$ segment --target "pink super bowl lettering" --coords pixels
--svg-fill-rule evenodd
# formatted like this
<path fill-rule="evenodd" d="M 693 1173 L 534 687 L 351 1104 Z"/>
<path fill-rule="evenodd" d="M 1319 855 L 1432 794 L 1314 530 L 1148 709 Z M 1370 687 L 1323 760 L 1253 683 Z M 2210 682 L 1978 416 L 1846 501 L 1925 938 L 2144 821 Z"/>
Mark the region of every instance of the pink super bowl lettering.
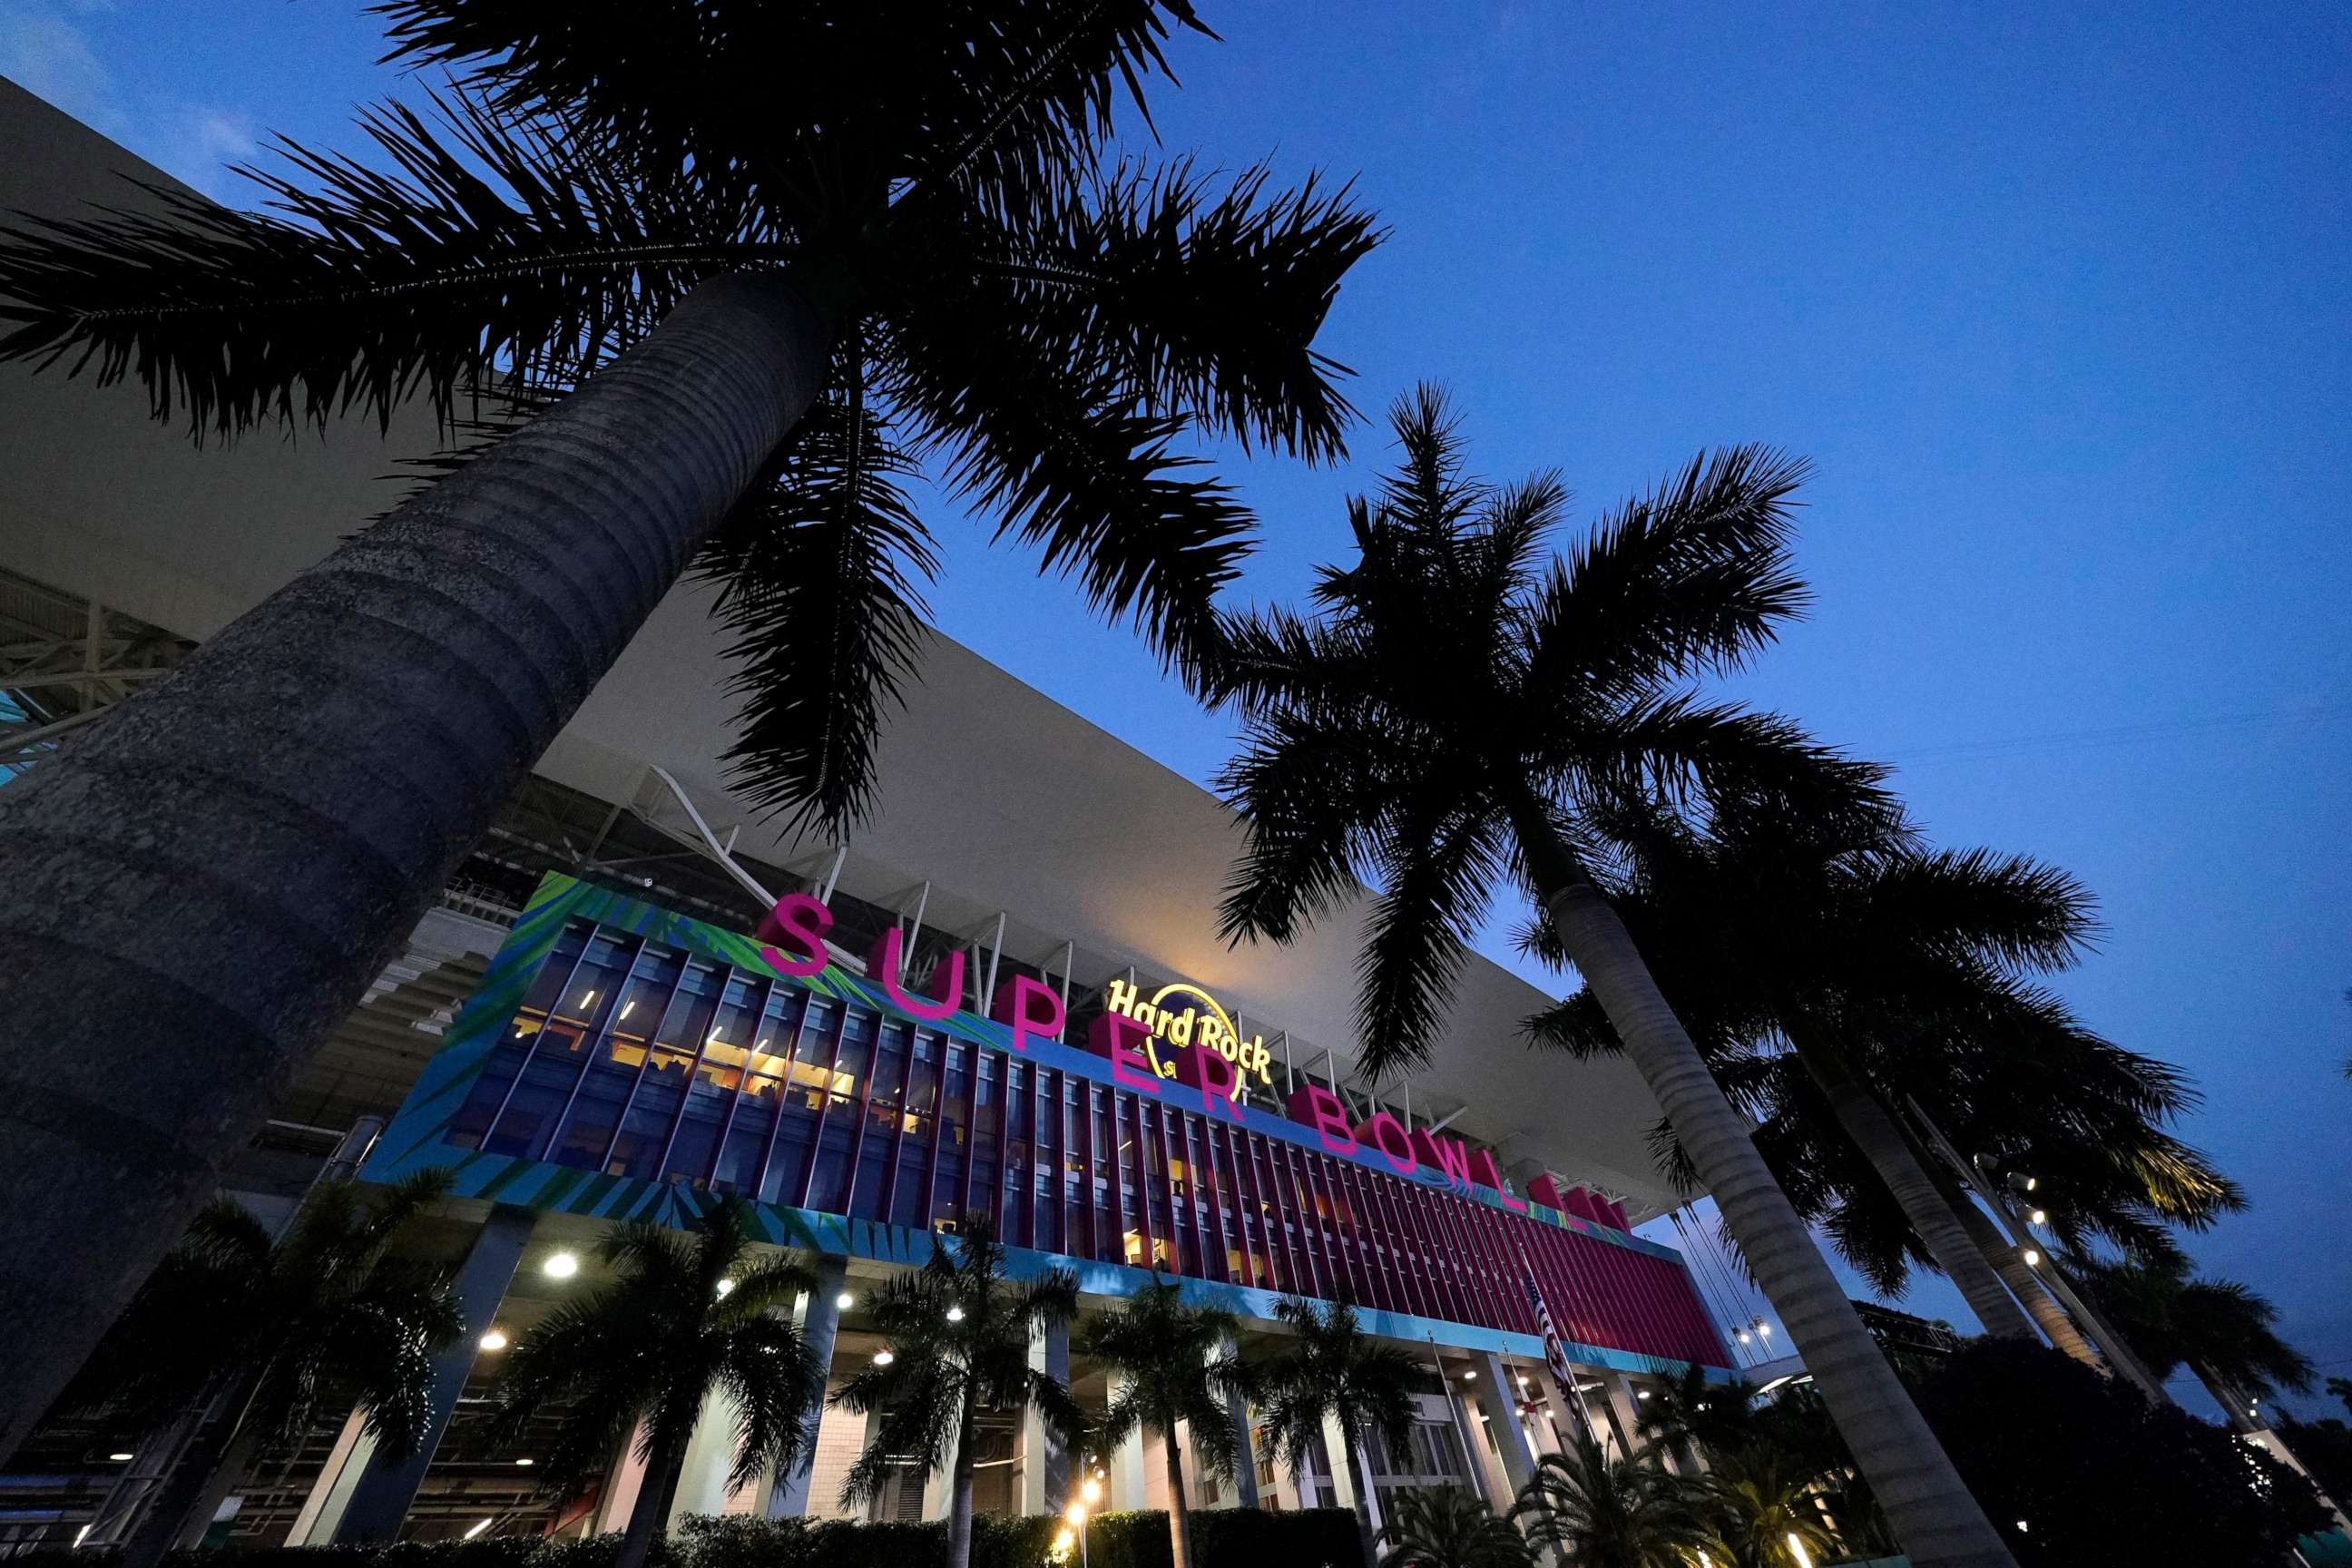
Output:
<path fill-rule="evenodd" d="M 1108 1060 L 1115 1083 L 1157 1097 L 1160 1090 L 1160 1081 L 1139 1047 L 1150 1033 L 1140 1022 L 1122 1015 L 1106 1012 L 1098 1016 L 1088 1027 L 1088 1049 Z"/>
<path fill-rule="evenodd" d="M 824 938 L 834 923 L 834 915 L 824 902 L 805 893 L 792 893 L 780 898 L 761 922 L 756 934 L 762 959 L 781 974 L 804 979 L 822 973 L 830 960 Z"/>
<path fill-rule="evenodd" d="M 992 1019 L 1011 1028 L 1011 1048 L 1024 1052 L 1030 1039 L 1052 1039 L 1059 1036 L 1066 1024 L 1065 1007 L 1055 989 L 1029 977 L 1016 974 L 998 987 L 989 1013 Z"/>
<path fill-rule="evenodd" d="M 913 1016 L 929 1021 L 941 1021 L 952 1016 L 959 1008 L 964 978 L 964 956 L 961 949 L 951 949 L 932 973 L 929 1000 L 919 1000 L 905 992 L 899 982 L 902 939 L 896 923 L 886 927 L 867 955 L 867 978 L 878 981 L 891 1003 Z"/>

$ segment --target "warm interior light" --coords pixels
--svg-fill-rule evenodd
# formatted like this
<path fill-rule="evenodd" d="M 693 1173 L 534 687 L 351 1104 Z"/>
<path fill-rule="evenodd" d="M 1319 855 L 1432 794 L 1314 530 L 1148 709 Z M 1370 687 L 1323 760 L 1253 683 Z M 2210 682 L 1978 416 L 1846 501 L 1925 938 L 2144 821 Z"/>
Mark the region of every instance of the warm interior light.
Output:
<path fill-rule="evenodd" d="M 837 1295 L 835 1300 L 836 1310 L 848 1310 L 855 1305 L 855 1298 L 851 1292 L 845 1290 Z"/>
<path fill-rule="evenodd" d="M 887 1366 L 895 1361 L 895 1354 L 887 1348 L 877 1352 L 873 1359 L 873 1364 L 879 1366 Z"/>
<path fill-rule="evenodd" d="M 505 1349 L 509 1342 L 507 1335 L 499 1330 L 493 1328 L 481 1335 L 478 1343 L 479 1348 L 486 1352 L 496 1352 Z"/>
<path fill-rule="evenodd" d="M 635 1005 L 635 1000 L 632 1000 L 625 1004 L 620 1015 L 621 1019 L 625 1020 Z"/>
<path fill-rule="evenodd" d="M 467 1531 L 463 1539 L 470 1541 L 479 1536 L 489 1528 L 493 1522 L 492 1518 L 484 1518 Z"/>
<path fill-rule="evenodd" d="M 945 1315 L 947 1322 L 955 1323 L 963 1321 L 965 1314 L 961 1307 L 951 1305 Z"/>
<path fill-rule="evenodd" d="M 560 1251 L 549 1257 L 542 1264 L 542 1272 L 548 1278 L 559 1279 L 570 1279 L 577 1274 L 580 1265 L 577 1255 L 569 1251 Z"/>

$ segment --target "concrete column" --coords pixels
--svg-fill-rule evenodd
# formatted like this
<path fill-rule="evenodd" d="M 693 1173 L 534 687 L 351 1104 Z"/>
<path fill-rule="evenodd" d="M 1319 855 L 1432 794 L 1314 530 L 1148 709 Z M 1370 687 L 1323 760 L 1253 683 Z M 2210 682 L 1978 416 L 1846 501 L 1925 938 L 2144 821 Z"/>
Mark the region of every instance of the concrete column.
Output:
<path fill-rule="evenodd" d="M 1466 1394 L 1476 1419 L 1481 1416 L 1499 1453 L 1503 1495 L 1515 1498 L 1532 1478 L 1537 1458 L 1519 1422 L 1514 1394 L 1516 1379 L 1498 1356 L 1491 1353 L 1480 1353 L 1475 1360 L 1476 1377 L 1455 1386 Z"/>
<path fill-rule="evenodd" d="M 1108 1510 L 1129 1510 L 1148 1508 L 1149 1485 L 1143 1434 L 1139 1427 L 1123 1440 L 1109 1458 L 1107 1496 Z M 1115 1403 L 1122 1388 L 1115 1377 L 1109 1388 L 1109 1398 Z"/>
<path fill-rule="evenodd" d="M 728 1483 L 736 1460 L 736 1439 L 740 1426 L 740 1406 L 724 1390 L 714 1386 L 706 1392 L 689 1438 L 664 1529 L 666 1534 L 676 1534 L 683 1519 L 691 1515 L 718 1515 L 727 1510 Z"/>
<path fill-rule="evenodd" d="M 376 1439 L 366 1430 L 362 1414 L 355 1410 L 348 1415 L 283 1544 L 289 1546 L 324 1545 L 333 1540 L 353 1493 L 373 1454 Z"/>
<path fill-rule="evenodd" d="M 1636 1398 L 1629 1380 L 1622 1373 L 1605 1369 L 1598 1372 L 1608 1417 L 1623 1454 L 1629 1457 L 1636 1456 L 1643 1448 L 1638 1437 L 1638 1417 Z"/>
<path fill-rule="evenodd" d="M 479 1350 L 478 1337 L 490 1327 L 538 1219 L 534 1210 L 502 1205 L 493 1208 L 460 1270 L 455 1286 L 464 1326 L 460 1338 L 434 1359 L 430 1404 L 432 1417 L 427 1435 L 408 1460 L 395 1465 L 372 1457 L 350 1498 L 335 1538 L 338 1542 L 396 1539 L 409 1508 L 448 1425 Z"/>
<path fill-rule="evenodd" d="M 1356 1489 L 1349 1460 L 1348 1445 L 1336 1419 L 1327 1416 L 1324 1426 L 1324 1447 L 1328 1472 L 1333 1481 L 1335 1506 L 1351 1509 L 1357 1506 Z"/>
<path fill-rule="evenodd" d="M 1024 1410 L 1021 1419 L 1022 1510 L 1028 1515 L 1061 1512 L 1073 1494 L 1072 1458 L 1064 1440 L 1033 1407 Z M 1028 1364 L 1067 1387 L 1070 1376 L 1070 1348 L 1067 1324 L 1052 1325 L 1032 1332 Z"/>
<path fill-rule="evenodd" d="M 816 1267 L 816 1281 L 796 1311 L 802 1336 L 821 1373 L 817 1398 L 805 1423 L 800 1454 L 788 1474 L 774 1477 L 765 1510 L 771 1518 L 803 1517 L 808 1510 L 811 1480 L 840 1315 L 838 1301 L 845 1287 L 845 1258 L 821 1258 Z"/>
<path fill-rule="evenodd" d="M 646 1466 L 639 1454 L 646 1433 L 642 1422 L 634 1426 L 615 1455 L 607 1474 L 607 1484 L 599 1500 L 595 1533 L 604 1534 L 625 1530 L 645 1481 Z"/>
<path fill-rule="evenodd" d="M 1236 1506 L 1250 1509 L 1260 1507 L 1260 1500 L 1248 1403 L 1236 1390 L 1227 1395 L 1227 1411 L 1235 1431 L 1234 1460 L 1236 1491 Z M 1218 1351 L 1219 1357 L 1238 1356 L 1238 1346 L 1229 1340 Z"/>

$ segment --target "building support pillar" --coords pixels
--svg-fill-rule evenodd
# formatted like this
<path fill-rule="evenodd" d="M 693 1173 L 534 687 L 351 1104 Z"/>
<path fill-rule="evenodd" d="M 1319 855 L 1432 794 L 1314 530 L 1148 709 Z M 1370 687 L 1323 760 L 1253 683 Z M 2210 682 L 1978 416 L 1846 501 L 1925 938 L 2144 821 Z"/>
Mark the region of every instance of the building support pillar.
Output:
<path fill-rule="evenodd" d="M 771 1519 L 806 1516 L 817 1442 L 824 1413 L 840 1316 L 839 1300 L 845 1289 L 845 1258 L 824 1257 L 818 1260 L 813 1289 L 803 1299 L 796 1314 L 802 1337 L 820 1372 L 817 1397 L 804 1423 L 800 1450 L 788 1473 L 774 1476 L 764 1510 Z"/>
<path fill-rule="evenodd" d="M 1110 1510 L 1136 1510 L 1150 1508 L 1148 1470 L 1143 1433 L 1139 1426 L 1129 1433 L 1108 1460 L 1108 1477 L 1106 1489 Z M 1109 1390 L 1109 1400 L 1115 1405 L 1123 1387 L 1115 1378 Z"/>
<path fill-rule="evenodd" d="M 408 1459 L 395 1465 L 372 1455 L 351 1495 L 334 1538 L 338 1542 L 395 1540 L 450 1421 L 479 1350 L 478 1339 L 494 1323 L 498 1310 L 532 1235 L 539 1215 L 531 1209 L 500 1204 L 492 1209 L 459 1271 L 455 1289 L 464 1326 L 459 1340 L 434 1358 L 430 1400 L 431 1418 L 426 1436 Z"/>
<path fill-rule="evenodd" d="M 1021 1505 L 1024 1514 L 1060 1513 L 1074 1493 L 1073 1458 L 1065 1438 L 1031 1406 L 1022 1412 L 1020 1432 L 1022 1480 Z M 1029 1352 L 1029 1366 L 1067 1387 L 1070 1376 L 1070 1347 L 1067 1323 L 1046 1325 L 1032 1332 Z"/>
<path fill-rule="evenodd" d="M 1226 1396 L 1227 1412 L 1235 1432 L 1233 1459 L 1237 1506 L 1253 1510 L 1261 1506 L 1248 1401 L 1239 1390 L 1230 1390 Z M 1238 1359 L 1239 1345 L 1229 1339 L 1217 1348 L 1218 1357 Z"/>
<path fill-rule="evenodd" d="M 373 1456 L 376 1439 L 366 1428 L 362 1414 L 356 1409 L 348 1415 L 283 1544 L 289 1547 L 328 1544 L 334 1539 L 358 1484 Z"/>
<path fill-rule="evenodd" d="M 1484 1352 L 1475 1358 L 1475 1376 L 1464 1384 L 1477 1415 L 1482 1418 L 1499 1457 L 1507 1496 L 1516 1498 L 1534 1476 L 1537 1458 L 1521 1426 L 1514 1393 L 1516 1379 L 1498 1355 Z"/>
<path fill-rule="evenodd" d="M 681 1465 L 664 1526 L 665 1534 L 676 1534 L 682 1520 L 692 1515 L 718 1515 L 727 1510 L 729 1483 L 736 1461 L 736 1439 L 740 1422 L 740 1406 L 724 1389 L 713 1385 L 703 1396 Z"/>

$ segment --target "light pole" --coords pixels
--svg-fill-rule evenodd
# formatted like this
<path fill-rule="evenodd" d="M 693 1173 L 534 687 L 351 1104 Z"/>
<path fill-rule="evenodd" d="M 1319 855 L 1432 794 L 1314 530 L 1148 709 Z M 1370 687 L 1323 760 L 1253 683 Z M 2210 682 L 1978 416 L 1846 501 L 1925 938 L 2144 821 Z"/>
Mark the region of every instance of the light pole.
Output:
<path fill-rule="evenodd" d="M 1088 1568 L 1087 1525 L 1090 1507 L 1101 1497 L 1100 1484 L 1091 1476 L 1082 1482 L 1080 1499 L 1070 1503 L 1064 1515 L 1079 1546 L 1080 1568 Z"/>

